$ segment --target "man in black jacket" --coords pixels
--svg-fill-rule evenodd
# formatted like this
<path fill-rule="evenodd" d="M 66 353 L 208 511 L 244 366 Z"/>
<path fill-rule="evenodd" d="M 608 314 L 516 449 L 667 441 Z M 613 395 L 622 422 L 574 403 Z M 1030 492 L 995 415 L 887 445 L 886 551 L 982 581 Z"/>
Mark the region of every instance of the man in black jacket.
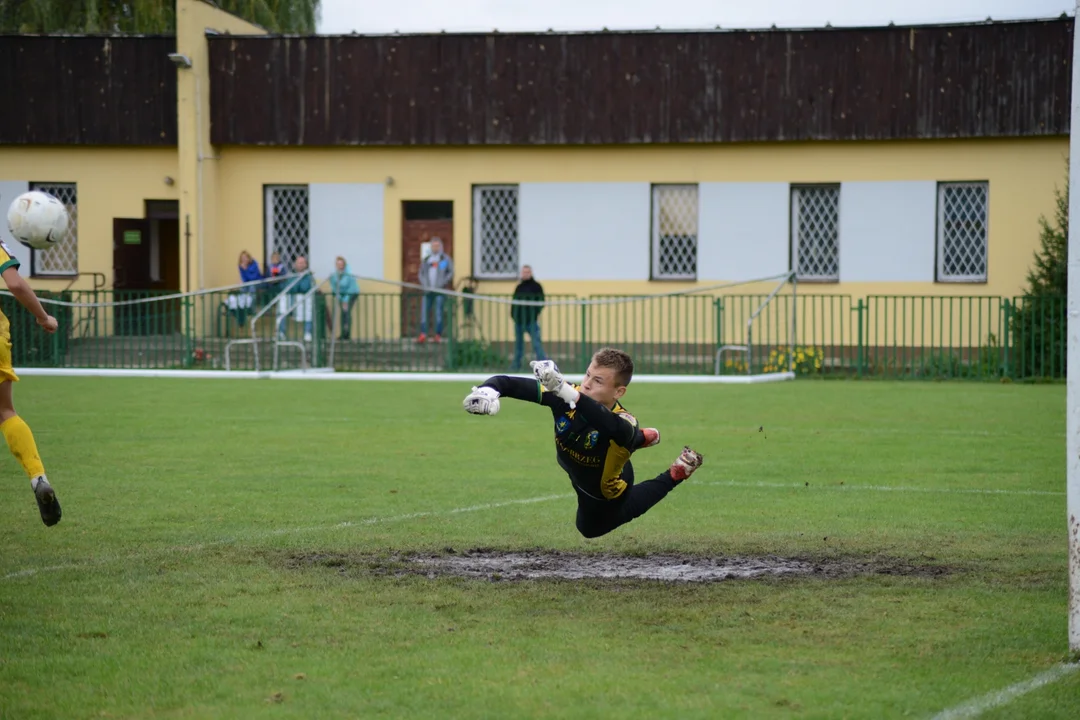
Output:
<path fill-rule="evenodd" d="M 513 304 L 511 308 L 511 315 L 515 325 L 515 352 L 512 369 L 520 371 L 524 352 L 524 334 L 529 333 L 537 361 L 546 359 L 542 346 L 538 318 L 543 306 Z M 544 302 L 544 292 L 542 286 L 534 279 L 530 265 L 524 265 L 521 269 L 519 283 L 514 292 L 514 300 L 540 302 Z"/>

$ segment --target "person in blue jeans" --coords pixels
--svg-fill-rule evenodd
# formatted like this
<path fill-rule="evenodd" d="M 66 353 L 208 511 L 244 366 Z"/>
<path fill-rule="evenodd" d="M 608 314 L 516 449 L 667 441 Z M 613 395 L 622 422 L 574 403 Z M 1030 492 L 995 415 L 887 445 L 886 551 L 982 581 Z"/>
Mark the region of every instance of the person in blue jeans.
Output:
<path fill-rule="evenodd" d="M 454 267 L 452 259 L 444 252 L 441 238 L 433 237 L 430 241 L 430 253 L 421 261 L 419 271 L 419 283 L 425 290 L 422 298 L 419 343 L 423 343 L 427 340 L 428 316 L 433 299 L 435 307 L 435 342 L 440 342 L 443 329 L 443 308 L 446 294 L 429 291 L 450 289 L 453 283 Z"/>
<path fill-rule="evenodd" d="M 540 361 L 547 359 L 543 350 L 538 319 L 543 307 L 538 305 L 523 305 L 513 304 L 511 308 L 511 315 L 515 325 L 515 352 L 512 367 L 515 371 L 521 369 L 524 350 L 524 335 L 529 334 L 536 359 Z M 520 270 L 520 281 L 514 292 L 514 300 L 544 302 L 544 292 L 541 284 L 534 279 L 531 266 L 525 264 Z"/>
<path fill-rule="evenodd" d="M 340 310 L 340 318 L 341 316 L 339 340 L 348 340 L 351 336 L 351 316 L 353 307 L 359 297 L 359 287 L 350 267 L 344 257 L 338 256 L 335 261 L 335 271 L 329 278 L 334 301 Z M 333 321 L 333 312 L 328 320 Z"/>

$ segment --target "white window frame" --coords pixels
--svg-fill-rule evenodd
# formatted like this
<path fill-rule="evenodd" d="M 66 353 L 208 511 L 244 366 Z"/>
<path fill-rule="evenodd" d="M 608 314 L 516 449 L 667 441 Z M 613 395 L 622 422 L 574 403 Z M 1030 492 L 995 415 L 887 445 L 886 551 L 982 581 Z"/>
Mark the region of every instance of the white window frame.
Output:
<path fill-rule="evenodd" d="M 950 181 L 938 183 L 937 206 L 936 240 L 935 244 L 936 266 L 935 281 L 939 283 L 986 283 L 988 279 L 989 251 L 989 181 Z M 953 188 L 976 186 L 982 188 L 985 195 L 983 221 L 983 238 L 984 256 L 982 273 L 974 275 L 947 275 L 945 259 L 945 196 L 948 190 Z"/>
<path fill-rule="evenodd" d="M 696 281 L 700 257 L 700 189 L 697 183 L 659 183 L 652 185 L 650 194 L 651 202 L 651 268 L 650 279 L 665 281 Z M 661 217 L 659 196 L 664 190 L 681 189 L 693 189 L 695 198 L 696 210 L 693 241 L 695 259 L 693 272 L 679 272 L 665 271 L 662 268 L 660 224 Z"/>
<path fill-rule="evenodd" d="M 841 186 L 836 183 L 802 183 L 790 185 L 790 216 L 789 243 L 792 267 L 798 281 L 829 283 L 836 283 L 840 282 L 841 248 L 840 228 L 841 198 Z M 800 238 L 798 231 L 802 203 L 800 193 L 805 190 L 826 190 L 833 190 L 837 195 L 837 217 L 835 229 L 835 239 L 836 273 L 828 275 L 824 274 L 804 274 L 800 268 L 800 256 L 799 252 Z"/>
<path fill-rule="evenodd" d="M 515 280 L 519 275 L 521 242 L 520 225 L 520 187 L 516 184 L 486 184 L 473 186 L 472 241 L 472 277 L 483 280 Z M 482 198 L 484 191 L 514 191 L 515 213 L 514 242 L 514 254 L 512 267 L 503 272 L 483 271 L 483 259 L 484 215 L 482 209 Z"/>
<path fill-rule="evenodd" d="M 74 211 L 69 210 L 70 221 L 69 232 L 73 240 L 75 257 L 74 267 L 61 270 L 44 270 L 39 268 L 42 253 L 55 252 L 55 250 L 47 250 L 31 249 L 30 276 L 44 278 L 53 277 L 69 277 L 78 276 L 78 187 L 76 182 L 56 182 L 37 181 L 29 183 L 29 190 L 40 190 L 55 195 L 51 188 L 61 187 L 70 188 L 75 194 Z"/>
<path fill-rule="evenodd" d="M 271 256 L 276 246 L 274 231 L 274 190 L 303 190 L 307 195 L 308 202 L 307 213 L 307 238 L 305 238 L 302 254 L 308 258 L 310 268 L 310 240 L 311 224 L 310 201 L 310 186 L 306 184 L 266 184 L 264 188 L 263 198 L 264 202 L 264 240 L 265 250 L 264 267 L 269 265 Z M 291 272 L 292 257 L 283 257 L 282 262 L 286 263 Z"/>

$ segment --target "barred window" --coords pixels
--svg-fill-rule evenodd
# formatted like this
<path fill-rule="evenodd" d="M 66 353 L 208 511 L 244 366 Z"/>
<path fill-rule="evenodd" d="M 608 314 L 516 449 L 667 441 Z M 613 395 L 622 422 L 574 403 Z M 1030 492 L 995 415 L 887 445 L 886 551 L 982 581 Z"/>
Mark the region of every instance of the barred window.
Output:
<path fill-rule="evenodd" d="M 307 185 L 278 185 L 265 187 L 265 226 L 267 255 L 265 263 L 269 264 L 270 256 L 273 252 L 279 252 L 282 261 L 290 270 L 297 256 L 309 254 L 309 190 Z"/>
<path fill-rule="evenodd" d="M 652 189 L 652 279 L 695 280 L 697 275 L 698 215 L 698 185 L 654 185 Z"/>
<path fill-rule="evenodd" d="M 802 280 L 839 281 L 839 219 L 840 187 L 835 185 L 793 186 L 791 192 L 791 252 L 797 279 Z"/>
<path fill-rule="evenodd" d="M 938 189 L 937 257 L 937 281 L 942 282 L 983 282 L 987 280 L 988 250 L 987 218 L 988 212 L 988 182 L 965 182 L 961 183 L 940 183 Z"/>
<path fill-rule="evenodd" d="M 519 258 L 518 187 L 514 185 L 478 186 L 473 188 L 473 276 L 482 279 L 511 279 L 517 277 Z"/>
<path fill-rule="evenodd" d="M 69 215 L 69 225 L 67 234 L 57 245 L 47 250 L 32 249 L 31 254 L 31 275 L 78 275 L 77 207 L 77 192 L 75 183 L 36 182 L 31 184 L 31 189 L 41 191 L 52 195 L 65 205 Z"/>

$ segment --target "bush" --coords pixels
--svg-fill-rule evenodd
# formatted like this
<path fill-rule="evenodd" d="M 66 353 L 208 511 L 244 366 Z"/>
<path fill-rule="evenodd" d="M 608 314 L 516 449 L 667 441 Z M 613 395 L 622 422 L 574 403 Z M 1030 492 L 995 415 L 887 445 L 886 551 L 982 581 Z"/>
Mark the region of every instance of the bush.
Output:
<path fill-rule="evenodd" d="M 797 376 L 807 376 L 821 373 L 825 353 L 821 349 L 808 346 L 794 348 L 794 371 Z M 788 348 L 783 346 L 772 349 L 763 368 L 764 373 L 777 372 L 784 372 L 788 370 L 789 366 Z"/>
<path fill-rule="evenodd" d="M 501 353 L 488 343 L 480 340 L 465 340 L 452 343 L 450 362 L 452 367 L 458 370 L 466 369 L 475 370 L 484 370 L 501 368 L 508 366 L 509 360 Z"/>
<path fill-rule="evenodd" d="M 1025 296 L 1014 306 L 1009 325 L 1012 336 L 1013 358 L 1013 373 L 1019 377 L 1065 377 L 1065 367 L 1067 316 L 1066 311 L 1068 259 L 1068 201 L 1069 185 L 1067 171 L 1064 189 L 1055 188 L 1055 215 L 1053 224 L 1044 216 L 1040 217 L 1040 249 L 1035 253 L 1034 264 L 1027 274 L 1028 288 Z"/>
<path fill-rule="evenodd" d="M 745 374 L 747 371 L 747 365 L 744 359 L 734 358 L 729 356 L 723 360 L 722 366 L 723 370 L 723 374 Z"/>

